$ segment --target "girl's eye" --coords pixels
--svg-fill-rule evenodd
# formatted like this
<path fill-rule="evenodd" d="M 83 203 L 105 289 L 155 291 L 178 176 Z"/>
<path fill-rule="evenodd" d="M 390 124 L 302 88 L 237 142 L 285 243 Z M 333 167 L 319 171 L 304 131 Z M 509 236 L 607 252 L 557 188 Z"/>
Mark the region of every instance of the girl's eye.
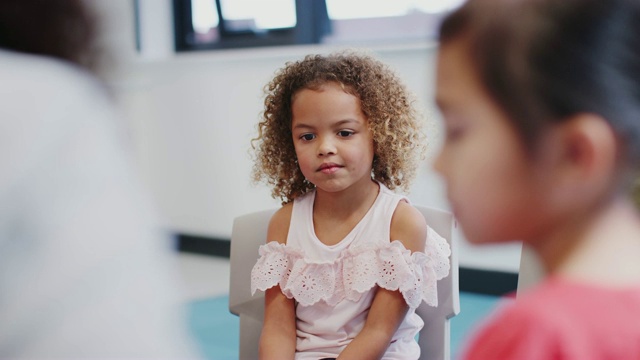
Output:
<path fill-rule="evenodd" d="M 337 133 L 339 137 L 348 137 L 353 135 L 355 133 L 352 131 L 346 130 L 342 130 Z"/>
<path fill-rule="evenodd" d="M 459 127 L 450 127 L 446 129 L 446 141 L 450 142 L 458 140 L 464 133 L 464 131 L 462 127 L 458 126 Z"/>
<path fill-rule="evenodd" d="M 313 140 L 315 137 L 315 135 L 313 134 L 308 133 L 306 134 L 302 134 L 300 137 L 300 139 L 307 141 Z"/>

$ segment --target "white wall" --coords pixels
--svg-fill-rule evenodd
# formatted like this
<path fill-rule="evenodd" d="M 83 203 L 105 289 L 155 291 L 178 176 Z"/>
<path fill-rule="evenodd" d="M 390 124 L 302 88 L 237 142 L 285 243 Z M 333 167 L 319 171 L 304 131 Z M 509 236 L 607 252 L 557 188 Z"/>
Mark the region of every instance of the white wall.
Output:
<path fill-rule="evenodd" d="M 244 213 L 279 206 L 279 202 L 271 198 L 268 187 L 251 185 L 250 139 L 256 135 L 256 126 L 262 106 L 262 89 L 276 70 L 288 61 L 298 59 L 309 53 L 325 53 L 339 49 L 326 46 L 304 46 L 175 54 L 170 51 L 170 33 L 155 31 L 156 37 L 140 55 L 123 54 L 120 70 L 110 78 L 125 113 L 132 123 L 132 134 L 140 168 L 154 195 L 167 227 L 180 232 L 227 238 L 230 234 L 233 218 Z M 440 123 L 432 103 L 434 59 L 437 48 L 434 44 L 421 43 L 410 45 L 378 47 L 372 50 L 372 54 L 391 66 L 417 96 L 432 126 L 432 153 L 436 151 L 440 140 Z M 520 244 L 477 248 L 465 242 L 461 246 L 461 264 L 465 266 L 508 271 L 518 271 Z M 431 170 L 426 160 L 409 195 L 414 203 L 448 209 L 440 179 Z M 149 28 L 143 38 L 153 38 L 149 31 L 171 25 L 168 0 L 143 0 L 141 8 Z M 127 0 L 114 0 L 115 5 Z"/>

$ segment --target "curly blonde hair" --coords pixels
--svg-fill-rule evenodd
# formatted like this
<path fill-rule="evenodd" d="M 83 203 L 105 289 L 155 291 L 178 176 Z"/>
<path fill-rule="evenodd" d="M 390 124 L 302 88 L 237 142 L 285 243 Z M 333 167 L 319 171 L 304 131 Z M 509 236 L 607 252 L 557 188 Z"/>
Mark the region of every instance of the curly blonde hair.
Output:
<path fill-rule="evenodd" d="M 425 149 L 422 119 L 414 107 L 415 99 L 398 78 L 386 65 L 368 55 L 349 51 L 325 55 L 308 55 L 302 60 L 286 63 L 284 67 L 277 71 L 274 78 L 265 86 L 264 112 L 258 126 L 258 137 L 252 140 L 252 147 L 256 151 L 253 172 L 253 182 L 263 182 L 272 187 L 272 197 L 282 199 L 284 205 L 314 189 L 314 185 L 306 180 L 297 163 L 292 134 L 292 102 L 294 94 L 303 89 L 317 89 L 327 82 L 338 82 L 347 93 L 358 97 L 361 109 L 368 121 L 374 144 L 374 158 L 372 166 L 372 178 L 392 189 L 399 188 L 406 191 L 415 177 L 419 162 L 423 157 Z"/>

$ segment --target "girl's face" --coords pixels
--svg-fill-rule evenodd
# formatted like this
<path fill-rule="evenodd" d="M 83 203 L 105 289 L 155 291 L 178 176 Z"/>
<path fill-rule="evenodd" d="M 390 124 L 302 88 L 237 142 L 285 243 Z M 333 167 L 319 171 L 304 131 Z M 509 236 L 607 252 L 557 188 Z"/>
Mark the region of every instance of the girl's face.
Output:
<path fill-rule="evenodd" d="M 339 84 L 331 82 L 322 85 L 318 90 L 303 89 L 296 93 L 292 105 L 292 134 L 299 167 L 306 179 L 315 185 L 319 191 L 336 192 L 371 181 L 371 173 L 374 154 L 373 136 L 368 128 L 368 121 L 361 109 L 359 99 L 343 90 Z"/>
<path fill-rule="evenodd" d="M 453 210 L 469 241 L 476 243 L 499 242 L 513 240 L 525 240 L 536 236 L 536 232 L 544 220 L 545 189 L 548 185 L 543 167 L 526 149 L 506 116 L 483 89 L 470 63 L 464 40 L 455 40 L 442 46 L 438 55 L 437 72 L 436 100 L 445 121 L 446 135 L 445 143 L 435 162 L 435 169 L 443 176 L 447 186 L 447 195 Z"/>

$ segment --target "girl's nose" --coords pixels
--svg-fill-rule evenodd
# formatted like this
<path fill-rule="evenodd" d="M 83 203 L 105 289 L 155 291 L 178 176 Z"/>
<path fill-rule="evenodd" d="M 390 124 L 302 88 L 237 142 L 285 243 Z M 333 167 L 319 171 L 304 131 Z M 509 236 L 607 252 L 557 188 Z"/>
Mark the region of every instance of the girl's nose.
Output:
<path fill-rule="evenodd" d="M 318 146 L 318 155 L 321 156 L 333 155 L 337 152 L 335 146 L 331 140 L 326 138 L 324 139 L 320 139 Z"/>
<path fill-rule="evenodd" d="M 444 167 L 445 163 L 444 154 L 443 150 L 441 149 L 438 153 L 435 158 L 432 166 L 435 171 L 441 175 L 444 175 Z"/>

